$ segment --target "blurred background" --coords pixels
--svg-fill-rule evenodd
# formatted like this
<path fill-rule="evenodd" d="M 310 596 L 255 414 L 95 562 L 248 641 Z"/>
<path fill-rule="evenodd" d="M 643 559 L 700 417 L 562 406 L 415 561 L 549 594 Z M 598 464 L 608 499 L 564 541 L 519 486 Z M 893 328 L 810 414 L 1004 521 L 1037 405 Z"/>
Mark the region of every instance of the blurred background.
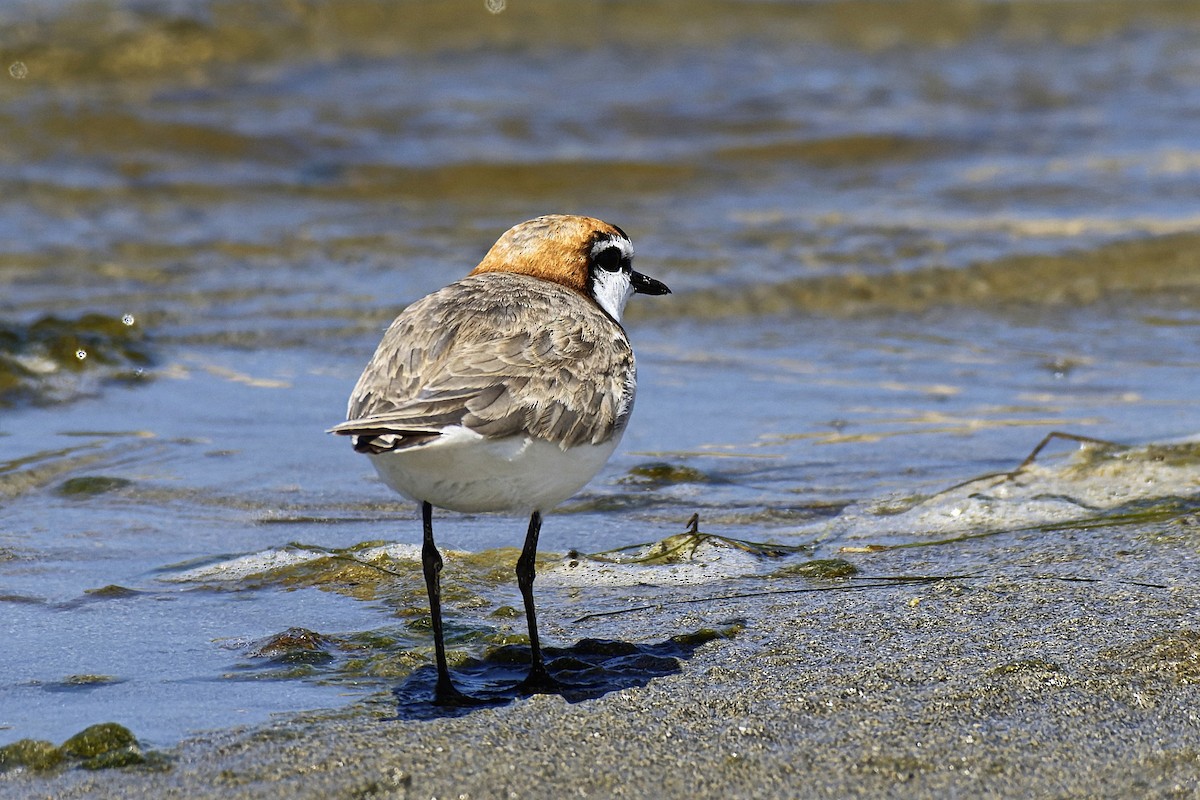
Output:
<path fill-rule="evenodd" d="M 505 228 L 543 212 L 588 213 L 623 227 L 636 243 L 638 269 L 669 284 L 674 295 L 633 301 L 626 320 L 642 370 L 638 406 L 624 444 L 605 472 L 544 527 L 547 554 L 621 547 L 677 534 L 694 511 L 709 532 L 827 550 L 847 536 L 847 508 L 861 519 L 983 473 L 1014 468 L 1050 430 L 1133 444 L 1175 441 L 1200 431 L 1200 5 L 1191 0 L 882 0 L 624 2 L 320 0 L 7 0 L 0 8 L 0 615 L 12 632 L 0 655 L 0 744 L 28 736 L 60 740 L 88 724 L 116 719 L 153 744 L 167 745 L 191 731 L 265 719 L 269 713 L 335 705 L 386 687 L 425 656 L 423 587 L 322 571 L 293 542 L 333 549 L 417 543 L 416 513 L 377 482 L 367 461 L 322 431 L 343 419 L 346 397 L 387 324 L 405 304 L 468 272 Z M 517 599 L 508 570 L 523 524 L 503 518 L 443 515 L 438 539 L 483 561 L 474 589 L 455 603 L 484 610 L 458 631 L 462 649 L 519 632 L 485 614 Z M 261 641 L 295 626 L 329 635 L 314 657 L 279 661 Z M 572 640 L 569 618 L 590 611 L 588 595 L 564 591 L 562 619 L 544 622 L 551 636 Z M 1117 495 L 1148 481 L 1109 469 Z M 889 542 L 930 532 L 892 524 Z M 1190 497 L 1196 482 L 1161 490 Z"/>

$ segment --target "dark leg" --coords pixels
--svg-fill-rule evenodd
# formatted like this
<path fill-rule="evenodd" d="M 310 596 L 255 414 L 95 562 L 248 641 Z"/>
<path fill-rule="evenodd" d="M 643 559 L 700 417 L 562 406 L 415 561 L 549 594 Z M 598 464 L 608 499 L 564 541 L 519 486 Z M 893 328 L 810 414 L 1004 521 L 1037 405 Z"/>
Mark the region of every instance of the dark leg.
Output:
<path fill-rule="evenodd" d="M 558 682 L 550 676 L 545 667 L 538 636 L 533 592 L 536 564 L 536 552 L 541 523 L 541 511 L 534 511 L 531 517 L 526 539 L 516 566 L 516 573 L 526 612 L 531 650 L 531 668 L 529 674 L 519 687 L 524 692 L 544 692 L 557 690 L 560 686 Z"/>
<path fill-rule="evenodd" d="M 432 625 L 435 642 L 435 650 L 437 673 L 437 682 L 435 692 L 435 703 L 439 705 L 454 705 L 470 699 L 455 688 L 450 678 L 445 650 L 440 598 L 440 572 L 443 567 L 443 562 L 434 542 L 432 526 L 432 507 L 430 503 L 422 502 L 423 532 L 422 562 L 432 620 Z"/>

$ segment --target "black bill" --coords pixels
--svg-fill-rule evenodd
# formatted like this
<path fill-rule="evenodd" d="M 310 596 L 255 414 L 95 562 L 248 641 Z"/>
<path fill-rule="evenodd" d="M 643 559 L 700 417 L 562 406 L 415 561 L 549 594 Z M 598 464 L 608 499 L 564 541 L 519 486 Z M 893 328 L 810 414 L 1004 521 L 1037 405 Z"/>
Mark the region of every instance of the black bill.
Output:
<path fill-rule="evenodd" d="M 654 295 L 662 295 L 670 293 L 670 289 L 663 283 L 638 272 L 634 271 L 631 274 L 631 285 L 635 293 Z"/>

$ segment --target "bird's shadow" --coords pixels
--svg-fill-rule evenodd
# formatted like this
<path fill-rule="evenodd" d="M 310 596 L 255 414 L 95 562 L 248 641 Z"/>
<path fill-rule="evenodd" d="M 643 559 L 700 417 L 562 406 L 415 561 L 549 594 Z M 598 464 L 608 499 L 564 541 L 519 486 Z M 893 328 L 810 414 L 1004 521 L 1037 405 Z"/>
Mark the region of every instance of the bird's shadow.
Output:
<path fill-rule="evenodd" d="M 651 679 L 681 672 L 681 660 L 689 658 L 702 643 L 731 635 L 728 631 L 702 631 L 674 637 L 658 644 L 636 644 L 614 640 L 584 639 L 569 647 L 547 647 L 543 649 L 547 670 L 558 685 L 546 693 L 557 694 L 572 703 L 595 698 L 616 690 L 645 686 Z M 493 649 L 481 659 L 473 659 L 452 669 L 452 678 L 459 689 L 479 702 L 466 705 L 444 706 L 433 703 L 436 673 L 432 665 L 413 672 L 404 683 L 393 690 L 397 703 L 397 720 L 430 719 L 461 716 L 481 708 L 501 706 L 527 695 L 518 688 L 530 668 L 529 647 L 511 645 Z"/>

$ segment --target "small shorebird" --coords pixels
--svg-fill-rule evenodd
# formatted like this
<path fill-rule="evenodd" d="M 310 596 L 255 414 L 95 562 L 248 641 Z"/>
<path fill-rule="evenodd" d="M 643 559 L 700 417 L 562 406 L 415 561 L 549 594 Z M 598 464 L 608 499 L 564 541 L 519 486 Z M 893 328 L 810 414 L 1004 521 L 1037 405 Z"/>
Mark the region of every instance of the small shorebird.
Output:
<path fill-rule="evenodd" d="M 529 527 L 515 570 L 526 612 L 532 661 L 521 690 L 535 692 L 557 686 L 545 667 L 538 639 L 533 593 L 536 550 L 543 514 L 576 492 L 602 468 L 623 434 L 634 402 L 636 375 L 634 354 L 620 322 L 626 302 L 633 293 L 663 295 L 669 287 L 632 269 L 632 244 L 621 228 L 583 216 L 549 215 L 522 223 L 505 232 L 468 276 L 408 306 L 391 324 L 350 397 L 347 420 L 330 431 L 351 436 L 355 451 L 368 454 L 383 482 L 421 507 L 423 522 L 422 564 L 431 610 L 437 671 L 436 702 L 446 705 L 471 701 L 453 686 L 446 661 L 440 602 L 441 559 L 432 532 L 432 506 L 462 512 L 517 512 L 529 515 Z"/>

